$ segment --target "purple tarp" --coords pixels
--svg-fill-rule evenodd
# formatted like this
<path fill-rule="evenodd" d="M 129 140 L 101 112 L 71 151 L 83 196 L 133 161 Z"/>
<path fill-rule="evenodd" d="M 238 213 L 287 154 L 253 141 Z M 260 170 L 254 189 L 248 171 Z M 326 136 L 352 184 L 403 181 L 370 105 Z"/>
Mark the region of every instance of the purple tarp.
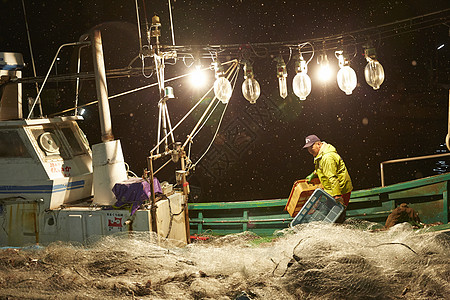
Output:
<path fill-rule="evenodd" d="M 151 191 L 150 184 L 145 180 L 141 178 L 132 178 L 115 184 L 112 190 L 117 200 L 113 207 L 119 208 L 127 204 L 132 204 L 131 211 L 132 216 L 140 206 L 142 204 L 151 197 Z M 156 177 L 154 177 L 154 190 L 155 194 L 162 193 L 161 185 Z"/>

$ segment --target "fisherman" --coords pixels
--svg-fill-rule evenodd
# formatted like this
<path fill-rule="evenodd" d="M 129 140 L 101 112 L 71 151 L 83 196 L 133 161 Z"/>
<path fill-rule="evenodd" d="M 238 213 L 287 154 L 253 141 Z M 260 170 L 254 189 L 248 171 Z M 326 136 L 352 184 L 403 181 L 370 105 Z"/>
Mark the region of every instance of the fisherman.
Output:
<path fill-rule="evenodd" d="M 305 145 L 302 147 L 308 151 L 314 158 L 315 171 L 306 177 L 309 183 L 314 178 L 318 177 L 323 186 L 325 191 L 332 196 L 346 208 L 344 210 L 335 223 L 344 223 L 346 216 L 346 209 L 349 203 L 351 192 L 353 188 L 350 176 L 343 160 L 337 152 L 335 147 L 323 141 L 323 142 L 315 135 L 310 135 L 305 138 Z"/>

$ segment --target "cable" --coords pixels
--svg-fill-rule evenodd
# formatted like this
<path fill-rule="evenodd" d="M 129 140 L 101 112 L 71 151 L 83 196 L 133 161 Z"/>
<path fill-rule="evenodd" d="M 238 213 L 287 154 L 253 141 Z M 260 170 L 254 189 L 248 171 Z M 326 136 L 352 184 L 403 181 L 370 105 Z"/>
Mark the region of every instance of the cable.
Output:
<path fill-rule="evenodd" d="M 158 83 L 153 83 L 151 84 L 137 88 L 117 94 L 108 97 L 108 100 L 111 100 L 115 98 L 129 94 L 143 90 L 158 85 Z M 88 106 L 98 103 L 98 100 L 96 100 L 85 104 L 58 112 L 49 115 L 50 117 L 74 110 L 78 108 L 82 108 Z M 191 75 L 188 73 L 186 74 L 185 74 L 168 79 L 167 79 L 163 82 L 169 82 Z"/>
<path fill-rule="evenodd" d="M 210 149 L 214 141 L 217 136 L 219 130 L 225 113 L 229 104 L 229 101 L 225 106 L 224 110 L 223 111 L 214 135 L 210 143 L 205 151 L 197 161 L 197 162 L 193 164 L 192 168 L 195 168 L 199 162 L 200 162 Z M 238 62 L 237 65 L 237 70 L 232 80 L 234 79 L 232 91 L 234 90 L 240 67 Z"/>
<path fill-rule="evenodd" d="M 167 199 L 169 208 L 169 213 L 170 217 L 169 222 L 169 226 L 168 231 L 165 238 L 168 238 L 171 232 L 172 227 L 173 219 L 174 216 L 178 216 L 182 214 L 185 210 L 185 206 L 182 205 L 182 208 L 179 213 L 174 214 L 173 212 L 172 214 L 171 202 L 169 198 L 165 195 L 162 196 L 166 199 Z"/>
<path fill-rule="evenodd" d="M 191 140 L 192 141 L 195 137 L 201 130 L 207 122 L 211 116 L 214 112 L 217 107 L 220 103 L 220 101 L 217 101 L 217 102 L 214 108 L 210 111 L 209 115 L 205 118 L 205 120 L 195 133 L 192 135 Z"/>

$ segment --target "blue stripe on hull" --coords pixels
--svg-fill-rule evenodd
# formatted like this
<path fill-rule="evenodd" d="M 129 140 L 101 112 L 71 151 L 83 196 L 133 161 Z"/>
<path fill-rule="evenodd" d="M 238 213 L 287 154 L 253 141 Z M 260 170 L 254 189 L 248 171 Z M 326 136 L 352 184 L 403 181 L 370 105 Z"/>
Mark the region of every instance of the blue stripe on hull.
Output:
<path fill-rule="evenodd" d="M 0 186 L 0 194 L 15 194 L 19 193 L 23 194 L 38 193 L 51 193 L 64 192 L 67 190 L 73 190 L 83 188 L 85 187 L 85 180 L 80 180 L 78 181 L 70 182 L 66 184 L 48 185 L 21 186 Z"/>

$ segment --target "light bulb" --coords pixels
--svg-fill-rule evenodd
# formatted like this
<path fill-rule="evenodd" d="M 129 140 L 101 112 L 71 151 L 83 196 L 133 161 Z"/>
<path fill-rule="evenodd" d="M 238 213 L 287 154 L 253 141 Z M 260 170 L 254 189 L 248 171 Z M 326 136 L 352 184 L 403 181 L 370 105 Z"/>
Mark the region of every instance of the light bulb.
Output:
<path fill-rule="evenodd" d="M 320 80 L 323 82 L 329 81 L 331 77 L 332 73 L 332 71 L 329 65 L 327 64 L 325 65 L 321 65 L 319 69 L 319 73 L 318 75 Z"/>
<path fill-rule="evenodd" d="M 311 90 L 311 80 L 307 73 L 305 72 L 301 72 L 297 73 L 293 80 L 293 88 L 294 94 L 300 98 L 300 100 L 305 100 L 308 95 L 310 94 Z"/>
<path fill-rule="evenodd" d="M 231 84 L 228 79 L 224 77 L 224 74 L 222 66 L 219 60 L 217 60 L 213 63 L 215 70 L 216 81 L 214 83 L 214 91 L 216 98 L 218 98 L 222 103 L 227 104 L 232 94 L 232 89 Z"/>
<path fill-rule="evenodd" d="M 305 100 L 308 95 L 310 94 L 311 90 L 311 80 L 307 73 L 307 64 L 306 62 L 300 54 L 300 58 L 297 62 L 297 73 L 293 80 L 293 86 L 294 94 L 300 98 L 300 100 Z"/>
<path fill-rule="evenodd" d="M 320 56 L 321 60 L 319 64 L 318 79 L 324 83 L 330 80 L 332 76 L 333 70 L 329 64 L 329 62 L 326 54 L 324 54 Z"/>
<path fill-rule="evenodd" d="M 252 104 L 256 103 L 256 100 L 259 98 L 260 94 L 260 86 L 258 82 L 253 78 L 248 78 L 246 79 L 245 79 L 242 85 L 242 92 L 244 96 L 245 100 L 246 99 Z"/>
<path fill-rule="evenodd" d="M 287 89 L 287 82 L 286 77 L 280 77 L 278 78 L 279 84 L 279 89 L 280 95 L 282 98 L 286 98 L 288 94 Z"/>
<path fill-rule="evenodd" d="M 198 66 L 195 66 L 194 70 L 189 76 L 190 81 L 193 86 L 197 88 L 201 88 L 201 87 L 205 86 L 207 79 L 205 72 L 201 70 L 201 66 L 197 65 Z"/>
<path fill-rule="evenodd" d="M 353 90 L 356 88 L 357 82 L 357 77 L 355 72 L 349 65 L 343 67 L 338 71 L 337 78 L 338 85 L 341 90 L 345 92 L 346 95 L 351 95 Z"/>
<path fill-rule="evenodd" d="M 357 77 L 355 71 L 347 64 L 349 64 L 348 60 L 344 59 L 343 52 L 344 51 L 337 51 L 336 50 L 335 55 L 337 55 L 338 60 L 340 69 L 338 72 L 337 76 L 337 80 L 339 88 L 347 94 L 345 95 L 351 95 L 357 84 Z"/>
<path fill-rule="evenodd" d="M 256 101 L 259 97 L 260 95 L 260 86 L 258 82 L 254 79 L 253 69 L 252 65 L 249 61 L 245 60 L 243 61 L 244 65 L 244 79 L 245 79 L 242 85 L 242 92 L 244 96 L 245 100 L 246 99 L 252 104 L 256 103 Z"/>
<path fill-rule="evenodd" d="M 279 89 L 280 95 L 282 98 L 286 98 L 288 94 L 287 91 L 287 83 L 286 79 L 287 75 L 287 70 L 286 65 L 282 57 L 280 55 L 280 57 L 276 59 L 277 63 L 277 76 L 279 84 Z"/>
<path fill-rule="evenodd" d="M 228 102 L 231 97 L 232 93 L 232 89 L 231 84 L 228 79 L 222 76 L 219 76 L 214 83 L 214 91 L 215 95 L 221 102 L 225 104 L 228 103 Z"/>
<path fill-rule="evenodd" d="M 368 62 L 368 64 L 366 65 L 364 73 L 367 84 L 371 86 L 375 90 L 379 89 L 384 80 L 385 77 L 384 70 L 381 64 L 376 60 L 370 59 L 372 58 L 367 58 Z"/>

